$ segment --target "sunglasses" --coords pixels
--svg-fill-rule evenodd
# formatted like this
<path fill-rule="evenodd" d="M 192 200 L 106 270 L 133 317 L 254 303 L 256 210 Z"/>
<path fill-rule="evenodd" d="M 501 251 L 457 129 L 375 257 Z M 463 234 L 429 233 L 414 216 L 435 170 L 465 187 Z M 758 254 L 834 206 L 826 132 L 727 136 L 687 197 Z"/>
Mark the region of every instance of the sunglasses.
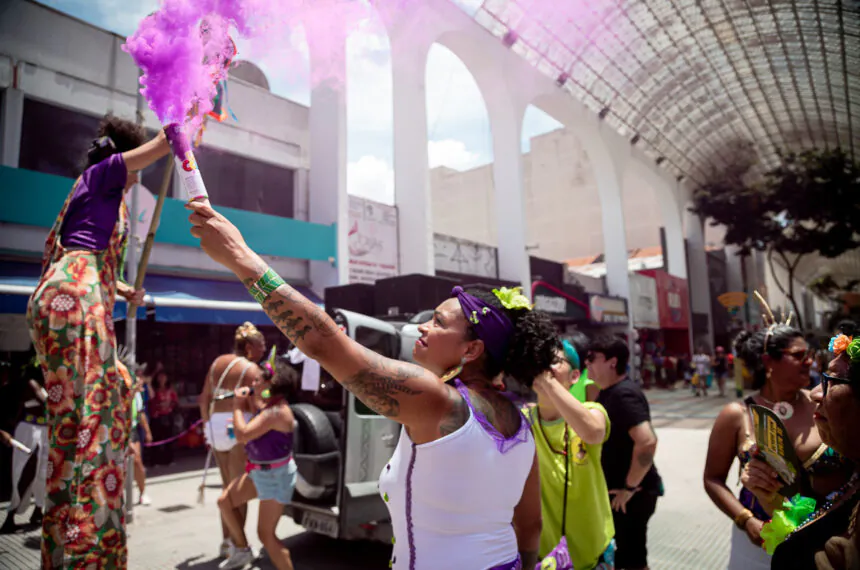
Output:
<path fill-rule="evenodd" d="M 807 349 L 803 349 L 790 351 L 782 351 L 783 355 L 790 356 L 795 359 L 802 362 L 810 359 L 814 359 L 816 353 L 816 349 L 812 348 Z"/>
<path fill-rule="evenodd" d="M 824 373 L 822 376 L 821 384 L 822 390 L 822 397 L 826 396 L 831 384 L 835 385 L 848 384 L 851 382 L 849 379 L 834 377 Z"/>

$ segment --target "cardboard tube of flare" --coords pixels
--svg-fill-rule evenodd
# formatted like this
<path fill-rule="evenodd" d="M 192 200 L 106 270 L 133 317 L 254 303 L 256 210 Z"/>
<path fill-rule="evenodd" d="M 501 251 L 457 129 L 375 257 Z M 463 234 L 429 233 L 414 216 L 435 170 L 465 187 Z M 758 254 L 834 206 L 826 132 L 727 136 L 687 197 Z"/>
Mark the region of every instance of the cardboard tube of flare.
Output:
<path fill-rule="evenodd" d="M 176 169 L 182 183 L 188 201 L 201 200 L 208 200 L 208 194 L 191 147 L 190 141 L 178 123 L 173 123 L 163 128 L 172 149 L 176 165 Z"/>

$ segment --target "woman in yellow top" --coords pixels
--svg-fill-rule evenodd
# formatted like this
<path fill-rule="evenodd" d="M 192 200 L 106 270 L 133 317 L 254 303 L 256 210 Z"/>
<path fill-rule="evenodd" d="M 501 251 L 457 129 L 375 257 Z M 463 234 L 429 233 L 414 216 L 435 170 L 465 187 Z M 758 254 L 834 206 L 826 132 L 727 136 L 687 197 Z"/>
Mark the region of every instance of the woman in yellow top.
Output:
<path fill-rule="evenodd" d="M 541 480 L 542 525 L 539 553 L 542 558 L 550 554 L 560 541 L 563 527 L 571 562 L 576 570 L 612 568 L 614 564 L 614 526 L 607 487 L 601 464 L 601 452 L 603 444 L 609 436 L 610 424 L 606 410 L 596 402 L 580 402 L 569 391 L 580 375 L 579 368 L 572 365 L 565 353 L 576 350 L 565 340 L 565 350 L 560 350 L 551 371 L 538 376 L 532 385 L 538 397 L 537 405 L 531 405 L 525 409 L 536 444 Z"/>

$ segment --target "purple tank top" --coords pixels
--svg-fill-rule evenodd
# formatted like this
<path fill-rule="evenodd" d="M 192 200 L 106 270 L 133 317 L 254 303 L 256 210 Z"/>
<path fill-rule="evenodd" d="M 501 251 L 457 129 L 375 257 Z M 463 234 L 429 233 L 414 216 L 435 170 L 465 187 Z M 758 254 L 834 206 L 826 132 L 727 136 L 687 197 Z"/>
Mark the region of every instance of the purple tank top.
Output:
<path fill-rule="evenodd" d="M 95 251 L 100 251 L 107 248 L 118 218 L 127 178 L 127 170 L 121 154 L 117 153 L 88 168 L 82 175 L 71 200 L 61 230 L 61 244 L 67 248 L 78 248 Z"/>
<path fill-rule="evenodd" d="M 285 433 L 275 430 L 271 430 L 258 438 L 245 444 L 246 453 L 249 461 L 260 464 L 271 463 L 287 458 L 292 454 L 293 446 L 293 432 Z"/>

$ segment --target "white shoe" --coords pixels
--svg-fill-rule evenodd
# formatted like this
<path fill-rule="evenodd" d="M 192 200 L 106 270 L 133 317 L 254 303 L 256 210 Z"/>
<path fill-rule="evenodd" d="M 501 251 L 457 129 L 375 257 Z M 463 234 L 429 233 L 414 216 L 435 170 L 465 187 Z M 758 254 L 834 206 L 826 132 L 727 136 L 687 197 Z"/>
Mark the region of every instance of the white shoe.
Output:
<path fill-rule="evenodd" d="M 138 503 L 139 505 L 146 506 L 150 506 L 152 503 L 151 499 L 146 494 L 142 494 L 139 498 Z"/>
<path fill-rule="evenodd" d="M 255 558 L 251 548 L 238 549 L 238 547 L 229 558 L 221 562 L 218 567 L 221 570 L 233 570 L 240 569 L 253 562 Z"/>
<path fill-rule="evenodd" d="M 231 539 L 229 538 L 223 540 L 219 548 L 219 557 L 224 558 L 228 558 L 234 554 L 235 547 Z"/>

